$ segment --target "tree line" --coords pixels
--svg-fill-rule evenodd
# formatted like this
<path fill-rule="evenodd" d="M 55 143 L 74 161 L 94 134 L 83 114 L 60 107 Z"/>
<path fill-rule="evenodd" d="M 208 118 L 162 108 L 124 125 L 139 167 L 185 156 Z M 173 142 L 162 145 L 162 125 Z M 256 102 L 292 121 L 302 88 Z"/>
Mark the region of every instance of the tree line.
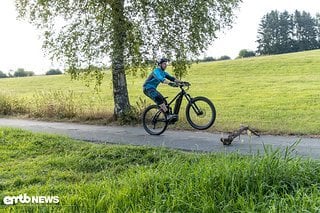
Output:
<path fill-rule="evenodd" d="M 210 62 L 215 61 L 230 60 L 231 58 L 232 57 L 225 55 L 222 56 L 218 58 L 215 58 L 211 56 L 207 56 L 202 59 L 197 60 L 200 62 Z"/>
<path fill-rule="evenodd" d="M 33 76 L 36 74 L 32 71 L 26 71 L 26 70 L 22 68 L 18 68 L 17 70 L 12 73 L 13 72 L 10 72 L 7 74 L 4 72 L 0 70 L 0 78 L 2 78 L 23 77 Z M 50 69 L 44 74 L 47 75 L 58 75 L 63 74 L 61 73 L 63 72 L 58 69 Z"/>
<path fill-rule="evenodd" d="M 256 51 L 245 49 L 240 50 L 237 58 L 241 58 L 252 57 L 258 55 L 269 55 L 303 51 L 307 50 L 320 49 L 320 14 L 318 14 L 313 18 L 310 13 L 303 11 L 301 12 L 297 10 L 294 13 L 290 14 L 286 11 L 280 12 L 276 10 L 272 10 L 272 11 L 263 16 L 260 23 L 258 31 L 257 40 L 258 46 Z M 209 56 L 199 60 L 203 62 L 212 61 L 216 61 L 216 59 Z"/>
<path fill-rule="evenodd" d="M 259 26 L 257 39 L 258 45 L 257 52 L 259 55 L 263 55 L 278 54 L 294 52 L 309 50 L 318 49 L 320 48 L 320 14 L 318 14 L 313 18 L 310 13 L 306 12 L 305 11 L 301 12 L 297 10 L 291 14 L 286 11 L 282 12 L 276 11 L 278 10 L 274 10 L 264 16 L 263 17 Z"/>

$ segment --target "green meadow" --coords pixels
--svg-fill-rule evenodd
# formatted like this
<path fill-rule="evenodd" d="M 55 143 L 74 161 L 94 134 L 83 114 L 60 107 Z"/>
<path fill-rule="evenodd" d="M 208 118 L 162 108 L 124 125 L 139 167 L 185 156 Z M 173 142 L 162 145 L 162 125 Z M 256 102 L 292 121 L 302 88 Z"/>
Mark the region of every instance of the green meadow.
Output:
<path fill-rule="evenodd" d="M 96 144 L 72 140 L 64 137 L 41 134 L 33 134 L 26 131 L 4 128 L 0 128 L 0 212 L 30 213 L 37 212 L 86 212 L 90 213 L 115 212 L 320 212 L 320 163 L 316 161 L 291 157 L 290 153 L 294 150 L 294 146 L 287 149 L 285 153 L 265 147 L 265 154 L 248 156 L 236 154 L 191 153 L 160 148 L 125 146 L 106 144 Z M 58 196 L 58 203 L 45 204 L 25 203 L 18 202 L 11 205 L 5 205 L 4 198 L 8 199 L 18 195 L 29 196 Z"/>
<path fill-rule="evenodd" d="M 205 63 L 193 64 L 184 80 L 192 84 L 189 91 L 192 96 L 205 96 L 212 100 L 217 110 L 217 118 L 215 124 L 207 131 L 230 131 L 239 128 L 241 124 L 251 126 L 263 133 L 280 134 L 319 134 L 320 119 L 320 50 L 287 54 Z M 0 79 L 0 113 L 4 115 L 23 116 L 35 118 L 61 120 L 69 120 L 102 124 L 112 124 L 113 98 L 110 71 L 107 71 L 99 92 L 95 92 L 94 88 L 93 79 L 85 81 L 71 81 L 69 76 L 39 76 L 23 78 Z M 128 115 L 128 120 L 133 121 L 135 125 L 140 124 L 139 117 L 144 107 L 152 102 L 144 96 L 141 89 L 144 79 L 140 77 L 128 74 L 127 79 L 131 105 L 134 106 L 135 111 Z M 178 88 L 172 88 L 162 84 L 159 89 L 166 96 L 173 97 L 178 92 Z M 186 122 L 183 109 L 180 113 L 180 121 L 173 128 L 182 129 L 192 129 Z M 92 86 L 86 88 L 85 83 Z"/>

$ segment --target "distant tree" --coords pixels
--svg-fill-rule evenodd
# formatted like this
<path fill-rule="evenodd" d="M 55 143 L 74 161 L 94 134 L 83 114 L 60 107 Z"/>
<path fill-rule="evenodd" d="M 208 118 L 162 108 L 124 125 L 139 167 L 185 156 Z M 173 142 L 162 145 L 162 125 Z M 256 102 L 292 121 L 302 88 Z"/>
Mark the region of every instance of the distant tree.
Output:
<path fill-rule="evenodd" d="M 320 45 L 320 13 L 317 13 L 316 16 L 315 21 L 316 19 L 317 32 L 318 38 L 318 42 Z"/>
<path fill-rule="evenodd" d="M 34 76 L 36 74 L 32 71 L 25 71 L 27 72 L 27 76 Z"/>
<path fill-rule="evenodd" d="M 0 78 L 7 78 L 8 77 L 7 74 L 3 73 L 5 72 L 0 71 Z"/>
<path fill-rule="evenodd" d="M 16 77 L 22 77 L 33 76 L 34 74 L 34 72 L 30 71 L 26 71 L 22 68 L 18 68 L 14 73 L 13 76 Z"/>
<path fill-rule="evenodd" d="M 27 76 L 27 72 L 22 68 L 18 68 L 14 73 L 13 76 L 16 77 L 23 77 Z"/>
<path fill-rule="evenodd" d="M 208 56 L 210 57 L 205 57 L 201 60 L 199 61 L 206 62 L 216 61 L 216 59 L 214 57 Z"/>
<path fill-rule="evenodd" d="M 249 50 L 245 49 L 241 49 L 243 50 L 240 50 L 238 57 L 239 58 L 254 57 L 256 55 L 254 51 Z"/>
<path fill-rule="evenodd" d="M 277 39 L 277 53 L 284 53 L 293 52 L 294 50 L 294 42 L 293 37 L 294 25 L 292 15 L 290 15 L 287 11 L 283 11 L 285 12 L 279 14 L 279 27 L 278 25 L 279 33 Z"/>
<path fill-rule="evenodd" d="M 8 77 L 10 78 L 14 77 L 14 71 L 12 70 L 11 69 L 8 73 Z"/>
<path fill-rule="evenodd" d="M 58 69 L 51 69 L 47 71 L 45 75 L 61 75 L 62 73 L 63 72 Z"/>
<path fill-rule="evenodd" d="M 318 35 L 317 38 L 318 43 L 320 44 L 320 13 L 317 13 L 316 16 L 316 20 L 315 18 L 316 22 L 317 34 Z"/>
<path fill-rule="evenodd" d="M 223 55 L 225 56 L 222 56 L 216 60 L 222 61 L 220 60 L 229 60 L 232 58 L 226 55 Z"/>
<path fill-rule="evenodd" d="M 316 19 L 311 17 L 310 13 L 308 13 L 304 11 L 302 13 L 296 10 L 294 14 L 294 25 L 295 23 L 294 37 L 296 41 L 295 43 L 295 47 L 296 51 L 310 50 L 319 48 L 318 36 L 317 31 L 317 21 Z"/>
<path fill-rule="evenodd" d="M 280 26 L 279 28 L 280 23 L 279 16 L 279 12 L 276 10 L 269 13 L 268 13 L 264 16 L 263 17 L 259 26 L 258 33 L 258 38 L 257 42 L 259 43 L 257 52 L 263 55 L 266 54 L 277 54 L 281 52 L 279 50 L 280 42 L 278 38 L 280 38 Z"/>

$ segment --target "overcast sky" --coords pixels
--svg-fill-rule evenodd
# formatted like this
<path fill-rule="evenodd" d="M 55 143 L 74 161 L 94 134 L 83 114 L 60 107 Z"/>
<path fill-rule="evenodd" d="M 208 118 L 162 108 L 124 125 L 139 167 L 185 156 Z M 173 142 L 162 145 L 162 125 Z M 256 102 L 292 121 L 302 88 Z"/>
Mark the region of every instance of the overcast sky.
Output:
<path fill-rule="evenodd" d="M 14 0 L 0 0 L 0 70 L 5 72 L 19 68 L 23 68 L 27 70 L 33 71 L 38 74 L 44 73 L 51 68 L 57 68 L 58 64 L 51 63 L 47 56 L 46 58 L 41 48 L 42 44 L 39 38 L 39 32 L 32 26 L 28 23 L 16 20 L 17 12 L 15 11 Z M 232 29 L 220 33 L 218 38 L 204 55 L 208 56 L 219 57 L 223 55 L 227 55 L 233 58 L 236 57 L 241 49 L 256 50 L 256 41 L 258 26 L 263 16 L 272 10 L 277 10 L 282 11 L 286 10 L 291 13 L 295 10 L 310 12 L 313 16 L 317 13 L 320 13 L 320 4 L 319 0 L 244 0 L 241 4 L 240 9 L 236 12 L 237 16 Z"/>

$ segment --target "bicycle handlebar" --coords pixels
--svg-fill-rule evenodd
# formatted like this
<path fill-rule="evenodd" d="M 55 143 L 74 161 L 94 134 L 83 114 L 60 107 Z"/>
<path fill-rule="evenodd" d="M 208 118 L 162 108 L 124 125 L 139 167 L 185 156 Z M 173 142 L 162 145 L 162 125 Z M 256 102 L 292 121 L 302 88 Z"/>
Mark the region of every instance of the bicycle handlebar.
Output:
<path fill-rule="evenodd" d="M 191 84 L 188 82 L 180 82 L 176 83 L 177 85 L 183 87 L 184 86 L 189 87 Z"/>

